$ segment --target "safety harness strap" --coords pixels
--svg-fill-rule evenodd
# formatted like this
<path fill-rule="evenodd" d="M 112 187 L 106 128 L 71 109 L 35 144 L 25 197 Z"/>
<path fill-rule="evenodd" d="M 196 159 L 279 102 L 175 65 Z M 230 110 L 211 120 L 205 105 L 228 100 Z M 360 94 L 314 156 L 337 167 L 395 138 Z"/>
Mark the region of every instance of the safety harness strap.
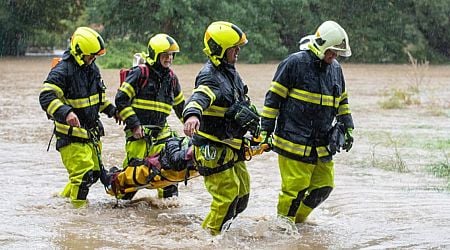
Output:
<path fill-rule="evenodd" d="M 230 162 L 215 168 L 211 168 L 200 166 L 197 167 L 200 175 L 205 176 L 209 176 L 226 170 L 234 166 L 234 161 L 230 161 Z"/>

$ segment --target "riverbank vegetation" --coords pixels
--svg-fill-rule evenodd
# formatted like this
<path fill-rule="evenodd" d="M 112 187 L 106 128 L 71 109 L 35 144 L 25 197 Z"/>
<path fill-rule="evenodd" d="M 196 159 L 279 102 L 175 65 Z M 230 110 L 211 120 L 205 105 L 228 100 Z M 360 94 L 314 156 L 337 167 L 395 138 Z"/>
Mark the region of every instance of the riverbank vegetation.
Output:
<path fill-rule="evenodd" d="M 227 1 L 203 0 L 135 0 L 131 1 L 117 0 L 70 0 L 66 1 L 48 0 L 9 0 L 0 2 L 0 56 L 23 55 L 31 48 L 66 48 L 68 39 L 75 28 L 82 25 L 90 26 L 99 31 L 107 43 L 108 54 L 98 62 L 105 68 L 129 66 L 129 59 L 133 53 L 145 50 L 148 39 L 152 34 L 163 32 L 172 35 L 181 46 L 180 62 L 200 62 L 206 59 L 202 51 L 204 30 L 209 23 L 216 20 L 226 20 L 235 23 L 247 33 L 249 42 L 240 58 L 241 62 L 262 63 L 281 59 L 288 53 L 298 50 L 298 42 L 301 37 L 313 33 L 319 24 L 326 20 L 334 20 L 340 23 L 348 33 L 353 54 L 347 61 L 357 63 L 409 63 L 408 52 L 420 61 L 426 60 L 432 63 L 446 63 L 450 57 L 450 2 L 446 0 L 425 1 L 419 0 L 406 0 L 402 1 L 386 0 L 341 1 L 293 0 L 274 1 L 269 0 Z"/>

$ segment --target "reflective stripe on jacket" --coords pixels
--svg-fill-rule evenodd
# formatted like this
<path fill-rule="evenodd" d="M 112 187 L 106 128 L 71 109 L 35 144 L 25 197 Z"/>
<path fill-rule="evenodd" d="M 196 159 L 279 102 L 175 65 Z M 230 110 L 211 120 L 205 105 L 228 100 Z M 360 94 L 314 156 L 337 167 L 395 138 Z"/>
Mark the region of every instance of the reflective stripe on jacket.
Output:
<path fill-rule="evenodd" d="M 232 126 L 228 120 L 224 118 L 224 115 L 231 105 L 239 101 L 243 101 L 246 93 L 246 88 L 240 76 L 233 65 L 222 63 L 218 66 L 214 66 L 212 62 L 208 61 L 203 67 L 196 78 L 195 88 L 183 111 L 183 116 L 185 121 L 189 116 L 195 115 L 201 119 L 199 132 L 194 137 L 194 144 L 199 141 L 206 139 L 212 141 L 224 144 L 236 149 L 240 149 L 243 138 L 234 138 Z"/>
<path fill-rule="evenodd" d="M 163 127 L 167 124 L 167 118 L 173 109 L 178 118 L 182 121 L 182 112 L 185 101 L 178 78 L 175 74 L 171 74 L 169 69 L 161 69 L 158 71 L 152 66 L 147 65 L 149 68 L 149 77 L 146 86 L 139 86 L 140 79 L 142 72 L 138 66 L 134 67 L 121 85 L 115 97 L 115 103 L 119 111 L 120 115 L 126 124 L 125 131 L 139 125 L 151 125 Z"/>
<path fill-rule="evenodd" d="M 105 93 L 106 88 L 103 82 L 98 68 L 94 62 L 89 65 L 79 66 L 71 55 L 69 51 L 65 51 L 61 61 L 50 71 L 41 91 L 39 98 L 40 104 L 42 108 L 55 122 L 55 133 L 59 141 L 57 149 L 73 141 L 87 140 L 86 135 L 88 130 L 102 130 L 102 126 L 99 120 L 99 112 L 103 112 L 110 117 L 114 115 L 116 108 L 107 99 Z M 78 128 L 70 127 L 65 121 L 67 114 L 72 111 L 76 113 L 82 127 Z"/>
<path fill-rule="evenodd" d="M 274 150 L 282 155 L 294 158 L 308 157 L 312 155 L 320 157 L 324 157 L 330 155 L 327 149 L 328 143 L 328 133 L 335 118 L 343 122 L 347 128 L 353 128 L 353 123 L 347 97 L 344 78 L 341 67 L 335 59 L 331 65 L 326 65 L 309 51 L 300 51 L 289 56 L 279 64 L 271 85 L 267 93 L 262 113 L 262 129 L 270 132 L 274 131 Z"/>

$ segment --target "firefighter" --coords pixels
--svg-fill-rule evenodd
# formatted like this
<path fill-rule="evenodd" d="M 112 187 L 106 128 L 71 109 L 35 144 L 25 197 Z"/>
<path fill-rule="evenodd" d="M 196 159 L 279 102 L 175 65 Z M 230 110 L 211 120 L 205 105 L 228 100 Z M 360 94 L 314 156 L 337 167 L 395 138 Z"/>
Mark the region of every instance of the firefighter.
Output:
<path fill-rule="evenodd" d="M 179 52 L 179 45 L 172 37 L 166 34 L 157 34 L 150 38 L 148 44 L 148 54 L 143 53 L 143 57 L 146 69 L 150 72 L 145 76 L 140 67 L 136 66 L 130 72 L 121 85 L 115 97 L 115 103 L 119 111 L 119 114 L 126 124 L 125 129 L 126 142 L 125 146 L 126 156 L 123 162 L 123 168 L 126 168 L 133 159 L 143 159 L 149 156 L 157 154 L 163 149 L 165 141 L 174 135 L 168 124 L 167 119 L 173 109 L 182 123 L 182 112 L 185 101 L 178 78 L 170 68 L 174 60 L 175 54 Z M 158 189 L 158 196 L 161 198 L 166 198 L 174 196 L 178 196 L 178 189 L 177 185 L 171 185 L 162 189 Z M 123 199 L 131 199 L 135 193 L 131 193 Z M 143 84 L 141 80 L 144 77 L 146 78 Z"/>
<path fill-rule="evenodd" d="M 235 66 L 241 47 L 248 42 L 246 36 L 239 27 L 229 22 L 219 21 L 212 23 L 208 26 L 204 35 L 204 51 L 209 59 L 197 75 L 193 92 L 184 109 L 183 114 L 185 123 L 183 132 L 188 136 L 192 136 L 194 162 L 199 172 L 204 178 L 204 185 L 212 197 L 212 202 L 210 206 L 210 211 L 202 223 L 202 227 L 213 235 L 219 234 L 224 229 L 224 223 L 235 217 L 246 209 L 249 197 L 250 187 L 250 178 L 243 159 L 243 136 L 249 131 L 256 135 L 259 128 L 259 116 L 247 95 L 248 90 L 237 71 Z"/>
<path fill-rule="evenodd" d="M 261 133 L 263 142 L 272 144 L 274 150 L 278 155 L 278 163 L 281 176 L 281 192 L 279 193 L 277 211 L 279 217 L 286 217 L 296 223 L 304 222 L 313 209 L 327 199 L 334 187 L 334 164 L 331 157 L 335 152 L 335 145 L 331 145 L 329 136 L 333 130 L 333 125 L 336 121 L 344 126 L 345 142 L 342 148 L 347 151 L 351 149 L 353 142 L 352 132 L 354 127 L 347 96 L 347 91 L 341 66 L 336 59 L 338 56 L 349 57 L 351 53 L 347 34 L 341 26 L 333 21 L 326 21 L 320 25 L 314 35 L 308 36 L 301 40 L 300 51 L 290 55 L 279 64 L 265 98 L 264 106 L 261 115 Z"/>
<path fill-rule="evenodd" d="M 56 148 L 60 153 L 62 161 L 69 174 L 69 181 L 61 193 L 63 197 L 70 198 L 75 208 L 84 207 L 87 203 L 87 197 L 90 186 L 96 182 L 100 177 L 102 169 L 101 160 L 101 146 L 100 137 L 104 135 L 104 130 L 99 117 L 99 112 L 104 113 L 120 122 L 115 106 L 108 101 L 105 94 L 105 86 L 95 60 L 97 56 L 104 55 L 106 51 L 102 37 L 93 29 L 86 27 L 78 27 L 70 39 L 70 48 L 65 51 L 61 59 L 51 70 L 40 93 L 39 99 L 41 107 L 54 122 L 55 127 L 54 132 L 57 139 Z"/>

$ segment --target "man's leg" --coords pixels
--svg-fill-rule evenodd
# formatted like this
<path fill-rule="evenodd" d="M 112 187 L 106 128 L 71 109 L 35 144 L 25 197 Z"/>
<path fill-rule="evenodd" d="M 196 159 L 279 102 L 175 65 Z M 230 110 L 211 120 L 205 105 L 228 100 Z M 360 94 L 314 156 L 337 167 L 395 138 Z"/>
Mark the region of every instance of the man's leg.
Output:
<path fill-rule="evenodd" d="M 311 182 L 310 186 L 308 190 L 308 194 L 303 200 L 301 204 L 300 208 L 297 212 L 295 218 L 295 222 L 298 223 L 304 222 L 311 212 L 330 196 L 329 195 L 334 187 L 334 165 L 333 161 L 323 162 L 319 159 L 313 173 L 311 178 Z"/>
<path fill-rule="evenodd" d="M 250 189 L 250 177 L 248 172 L 244 161 L 240 161 L 236 163 L 235 162 L 234 169 L 236 174 L 239 180 L 240 185 L 239 186 L 239 194 L 237 203 L 236 208 L 236 213 L 234 217 L 235 217 L 246 209 L 248 204 Z"/>
<path fill-rule="evenodd" d="M 65 197 L 70 197 L 72 203 L 76 208 L 85 206 L 87 203 L 87 197 L 90 186 L 98 180 L 100 170 L 98 164 L 97 154 L 94 150 L 93 145 L 89 143 L 72 143 L 59 150 L 61 155 L 62 160 L 69 174 L 69 182 L 64 189 L 61 195 Z"/>
<path fill-rule="evenodd" d="M 278 160 L 281 178 L 281 190 L 279 194 L 278 201 L 277 211 L 278 215 L 282 217 L 286 217 L 295 222 L 295 217 L 298 210 L 306 192 L 310 184 L 310 179 L 315 167 L 314 165 L 295 160 L 279 155 Z"/>
<path fill-rule="evenodd" d="M 210 207 L 210 211 L 202 223 L 202 227 L 207 230 L 213 235 L 220 234 L 224 223 L 236 216 L 236 208 L 240 191 L 240 180 L 235 171 L 234 166 L 230 165 L 230 167 L 225 170 L 219 172 L 204 176 L 204 183 L 207 190 L 213 198 Z M 206 169 L 210 169 L 212 170 L 222 165 L 224 165 L 237 159 L 234 152 L 231 148 L 224 146 L 220 147 L 216 146 L 216 158 L 206 160 L 198 146 L 194 146 L 194 155 L 196 162 Z"/>

